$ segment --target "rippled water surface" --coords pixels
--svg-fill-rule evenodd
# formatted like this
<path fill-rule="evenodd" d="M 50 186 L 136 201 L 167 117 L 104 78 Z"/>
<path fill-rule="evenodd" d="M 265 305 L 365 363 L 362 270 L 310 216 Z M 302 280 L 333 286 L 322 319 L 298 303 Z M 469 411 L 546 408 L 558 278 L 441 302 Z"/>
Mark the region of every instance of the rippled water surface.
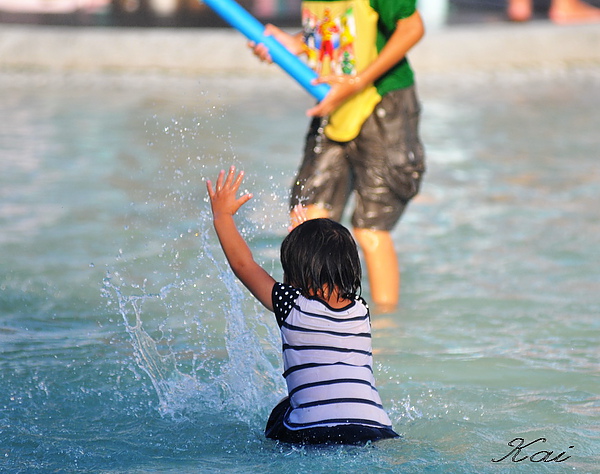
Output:
<path fill-rule="evenodd" d="M 600 388 L 598 371 L 600 328 L 600 132 L 600 73 L 588 72 L 565 76 L 516 76 L 458 79 L 429 77 L 421 79 L 422 129 L 429 166 L 422 192 L 393 233 L 403 268 L 401 306 L 394 314 L 373 316 L 376 376 L 384 404 L 402 438 L 363 447 L 304 448 L 278 444 L 263 437 L 265 418 L 284 392 L 276 323 L 231 276 L 212 230 L 204 181 L 232 162 L 246 170 L 246 188 L 256 196 L 239 215 L 240 225 L 259 261 L 279 278 L 278 247 L 286 232 L 286 194 L 300 157 L 310 99 L 284 78 L 206 79 L 1 76 L 0 127 L 0 471 L 15 472 L 436 472 L 595 472 L 600 462 Z"/>

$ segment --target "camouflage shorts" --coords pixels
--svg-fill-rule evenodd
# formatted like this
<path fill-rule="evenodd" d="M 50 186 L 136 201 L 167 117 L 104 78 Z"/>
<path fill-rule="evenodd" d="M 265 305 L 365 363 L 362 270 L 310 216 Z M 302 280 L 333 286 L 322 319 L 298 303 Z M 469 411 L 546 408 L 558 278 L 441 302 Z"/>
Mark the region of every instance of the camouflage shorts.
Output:
<path fill-rule="evenodd" d="M 323 133 L 323 121 L 319 118 L 312 121 L 307 136 L 304 158 L 293 185 L 290 202 L 292 207 L 298 203 L 318 205 L 328 210 L 332 218 L 339 221 L 351 195 L 355 193 L 356 205 L 352 217 L 352 225 L 357 228 L 381 230 L 391 230 L 398 221 L 410 200 L 418 193 L 422 175 L 425 170 L 424 151 L 418 133 L 420 106 L 414 86 L 386 94 L 363 125 L 359 134 L 353 141 L 341 143 L 330 140 Z"/>

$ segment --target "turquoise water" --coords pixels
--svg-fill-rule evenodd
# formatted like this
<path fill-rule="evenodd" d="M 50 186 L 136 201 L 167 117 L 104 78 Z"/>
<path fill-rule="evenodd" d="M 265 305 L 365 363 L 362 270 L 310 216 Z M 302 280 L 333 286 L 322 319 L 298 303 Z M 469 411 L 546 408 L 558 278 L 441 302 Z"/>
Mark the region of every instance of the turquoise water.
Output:
<path fill-rule="evenodd" d="M 0 156 L 0 472 L 428 472 L 432 473 L 545 472 L 600 472 L 600 386 L 599 382 L 600 246 L 600 155 L 600 76 L 597 71 L 564 76 L 523 76 L 421 79 L 420 95 L 424 106 L 422 133 L 430 164 L 423 190 L 394 232 L 403 272 L 401 306 L 394 314 L 374 317 L 375 371 L 383 401 L 401 438 L 362 447 L 296 447 L 265 440 L 262 431 L 271 408 L 284 394 L 277 329 L 273 317 L 256 304 L 230 274 L 212 231 L 204 181 L 232 162 L 247 171 L 246 188 L 256 195 L 239 216 L 240 225 L 259 261 L 279 278 L 278 247 L 286 232 L 287 189 L 299 159 L 310 99 L 283 78 L 204 78 L 198 79 L 23 76 L 2 76 Z M 513 447 L 534 442 L 517 453 Z"/>

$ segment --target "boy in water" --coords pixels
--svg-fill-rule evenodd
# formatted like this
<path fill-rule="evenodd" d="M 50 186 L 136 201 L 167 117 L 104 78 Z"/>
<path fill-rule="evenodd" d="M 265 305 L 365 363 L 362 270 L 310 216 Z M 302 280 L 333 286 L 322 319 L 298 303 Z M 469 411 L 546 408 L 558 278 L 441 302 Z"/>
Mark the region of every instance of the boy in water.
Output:
<path fill-rule="evenodd" d="M 364 254 L 373 302 L 380 313 L 394 310 L 399 300 L 400 274 L 397 256 L 390 233 L 410 201 L 418 192 L 425 168 L 424 153 L 418 131 L 420 108 L 415 88 L 414 74 L 406 56 L 424 35 L 424 26 L 414 0 L 303 0 L 302 5 L 302 24 L 307 31 L 291 35 L 272 25 L 267 25 L 266 30 L 297 56 L 306 54 L 310 60 L 321 59 L 311 66 L 321 75 L 315 82 L 331 84 L 331 90 L 321 102 L 307 111 L 307 115 L 313 118 L 307 135 L 303 160 L 293 185 L 290 206 L 306 205 L 308 218 L 327 217 L 340 221 L 350 195 L 354 193 L 357 203 L 352 218 L 353 232 Z M 268 50 L 263 44 L 251 45 L 256 55 L 263 61 L 271 62 Z M 329 54 L 318 54 L 325 45 Z M 325 25 L 327 33 L 321 33 Z"/>
<path fill-rule="evenodd" d="M 274 312 L 281 331 L 285 377 L 289 395 L 275 407 L 268 421 L 265 433 L 267 437 L 287 442 L 316 444 L 331 443 L 354 444 L 399 436 L 392 429 L 390 419 L 383 409 L 373 375 L 370 319 L 368 307 L 360 295 L 361 285 L 361 267 L 356 245 L 347 228 L 329 219 L 319 218 L 302 222 L 301 214 L 296 214 L 296 224 L 281 245 L 281 261 L 284 273 L 283 283 L 278 283 L 256 263 L 249 248 L 238 231 L 233 216 L 253 195 L 236 196 L 243 177 L 243 171 L 236 176 L 232 166 L 228 173 L 220 171 L 215 188 L 209 180 L 207 186 L 212 208 L 214 226 L 221 245 L 233 272 L 255 297 L 269 310 Z"/>

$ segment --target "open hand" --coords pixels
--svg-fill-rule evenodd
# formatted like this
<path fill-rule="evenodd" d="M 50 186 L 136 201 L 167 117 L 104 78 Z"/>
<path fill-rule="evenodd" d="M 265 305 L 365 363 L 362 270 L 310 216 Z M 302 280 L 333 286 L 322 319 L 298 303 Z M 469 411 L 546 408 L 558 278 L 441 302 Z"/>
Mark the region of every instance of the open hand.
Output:
<path fill-rule="evenodd" d="M 231 166 L 226 176 L 225 171 L 221 170 L 218 176 L 215 189 L 210 180 L 206 181 L 208 193 L 210 198 L 213 215 L 215 217 L 220 214 L 225 214 L 234 215 L 242 205 L 252 198 L 252 194 L 248 193 L 236 198 L 236 195 L 244 177 L 244 173 L 242 170 L 235 178 L 235 166 Z"/>

